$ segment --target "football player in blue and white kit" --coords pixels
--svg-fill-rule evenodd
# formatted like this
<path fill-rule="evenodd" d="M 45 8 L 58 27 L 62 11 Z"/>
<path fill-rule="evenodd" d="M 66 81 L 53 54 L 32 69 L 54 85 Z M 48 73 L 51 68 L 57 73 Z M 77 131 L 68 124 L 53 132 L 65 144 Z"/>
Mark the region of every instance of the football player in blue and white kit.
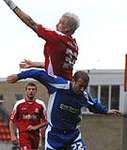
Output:
<path fill-rule="evenodd" d="M 79 127 L 79 123 L 81 120 L 81 111 L 82 107 L 84 107 L 88 108 L 91 112 L 105 114 L 116 114 L 120 112 L 116 110 L 112 110 L 108 111 L 106 107 L 101 105 L 96 99 L 96 101 L 91 98 L 87 93 L 84 94 L 89 82 L 89 78 L 88 74 L 83 71 L 79 71 L 74 74 L 72 81 L 69 81 L 57 76 L 52 76 L 50 75 L 44 70 L 30 69 L 32 70 L 22 71 L 21 73 L 8 76 L 7 81 L 10 83 L 14 83 L 19 80 L 29 78 L 33 78 L 37 80 L 47 88 L 50 95 L 49 101 L 48 104 L 48 125 L 46 130 L 45 141 L 45 150 L 58 150 L 62 149 L 69 150 L 86 150 L 86 146 L 84 142 L 82 141 L 81 134 Z"/>

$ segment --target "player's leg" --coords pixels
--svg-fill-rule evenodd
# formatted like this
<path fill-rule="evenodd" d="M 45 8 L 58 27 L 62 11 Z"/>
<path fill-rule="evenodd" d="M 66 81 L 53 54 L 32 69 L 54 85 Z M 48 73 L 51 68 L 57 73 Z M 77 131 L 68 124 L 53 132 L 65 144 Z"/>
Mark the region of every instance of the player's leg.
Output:
<path fill-rule="evenodd" d="M 79 129 L 78 132 L 78 133 L 76 137 L 75 136 L 75 140 L 71 143 L 72 144 L 68 146 L 67 150 L 87 150 L 86 147 L 86 145 L 83 141 L 81 137 L 81 133 Z"/>
<path fill-rule="evenodd" d="M 21 150 L 32 150 L 31 145 L 29 139 L 29 137 L 27 132 L 22 132 L 24 133 L 20 133 L 19 136 L 19 141 Z"/>
<path fill-rule="evenodd" d="M 60 133 L 56 131 L 58 130 L 56 130 L 52 129 L 50 125 L 48 125 L 47 129 L 46 127 L 45 138 L 45 150 L 62 150 L 62 149 L 64 146 L 64 140 L 61 140 Z"/>
<path fill-rule="evenodd" d="M 69 148 L 69 150 L 87 150 L 86 147 L 85 143 L 81 140 L 77 140 L 79 141 L 75 141 L 74 144 L 73 142 Z"/>
<path fill-rule="evenodd" d="M 20 149 L 23 150 L 33 150 L 29 144 L 27 144 L 23 146 L 23 144 Z"/>
<path fill-rule="evenodd" d="M 29 133 L 29 137 L 30 143 L 32 150 L 37 150 L 39 146 L 39 139 L 40 139 L 39 135 L 39 131 L 30 131 Z"/>

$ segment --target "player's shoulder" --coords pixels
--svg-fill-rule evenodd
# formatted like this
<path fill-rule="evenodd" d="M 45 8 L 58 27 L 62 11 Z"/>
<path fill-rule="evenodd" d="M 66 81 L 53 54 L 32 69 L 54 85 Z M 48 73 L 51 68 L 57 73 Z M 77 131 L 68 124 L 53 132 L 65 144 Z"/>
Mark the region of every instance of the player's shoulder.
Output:
<path fill-rule="evenodd" d="M 61 32 L 57 31 L 55 31 L 55 33 L 61 36 L 65 36 L 68 37 L 66 35 Z"/>
<path fill-rule="evenodd" d="M 54 31 L 54 32 L 58 37 L 60 39 L 64 42 L 66 42 L 70 41 L 70 38 L 72 41 L 72 38 L 71 38 L 67 35 L 63 33 L 58 31 Z"/>
<path fill-rule="evenodd" d="M 18 100 L 15 104 L 14 107 L 20 106 L 19 105 L 24 103 L 25 101 L 25 99 L 20 99 L 22 100 Z"/>
<path fill-rule="evenodd" d="M 36 103 L 37 103 L 43 106 L 44 108 L 45 106 L 45 105 L 44 101 L 40 99 L 36 99 Z"/>
<path fill-rule="evenodd" d="M 20 104 L 25 102 L 25 99 L 21 99 L 17 101 L 16 104 Z"/>
<path fill-rule="evenodd" d="M 51 31 L 53 30 L 48 29 L 50 28 L 45 27 L 41 24 L 37 24 L 36 26 L 36 30 L 38 31 L 42 30 Z"/>

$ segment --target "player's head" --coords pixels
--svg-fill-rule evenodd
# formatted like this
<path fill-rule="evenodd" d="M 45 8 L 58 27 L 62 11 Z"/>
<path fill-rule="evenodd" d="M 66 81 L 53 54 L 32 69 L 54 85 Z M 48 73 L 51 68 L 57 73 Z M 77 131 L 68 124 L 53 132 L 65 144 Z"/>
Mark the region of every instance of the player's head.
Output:
<path fill-rule="evenodd" d="M 57 30 L 60 32 L 64 33 L 65 34 L 72 35 L 79 26 L 80 22 L 78 16 L 75 15 L 75 14 L 68 12 L 64 14 L 63 14 L 58 23 L 56 26 Z"/>
<path fill-rule="evenodd" d="M 26 94 L 26 95 L 29 100 L 32 100 L 35 96 L 37 92 L 37 88 L 36 84 L 32 83 L 34 82 L 29 82 L 29 84 L 28 82 L 25 88 Z"/>
<path fill-rule="evenodd" d="M 72 81 L 72 88 L 75 93 L 78 94 L 82 93 L 87 87 L 89 82 L 89 78 L 88 74 L 84 71 L 77 71 L 74 75 Z"/>

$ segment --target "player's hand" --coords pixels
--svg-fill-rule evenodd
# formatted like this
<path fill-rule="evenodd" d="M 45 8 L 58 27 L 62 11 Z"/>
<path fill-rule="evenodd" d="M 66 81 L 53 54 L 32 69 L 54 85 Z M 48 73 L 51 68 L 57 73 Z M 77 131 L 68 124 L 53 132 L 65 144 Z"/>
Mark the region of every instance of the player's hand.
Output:
<path fill-rule="evenodd" d="M 42 150 L 43 149 L 43 145 L 41 144 L 38 145 L 38 150 Z"/>
<path fill-rule="evenodd" d="M 14 74 L 7 77 L 7 82 L 9 83 L 13 83 L 17 82 L 18 78 L 16 74 Z"/>
<path fill-rule="evenodd" d="M 36 127 L 31 125 L 30 124 L 27 128 L 28 131 L 35 130 L 36 130 Z"/>
<path fill-rule="evenodd" d="M 25 59 L 23 60 L 25 61 L 23 61 L 19 64 L 20 68 L 31 68 L 33 66 L 33 62 L 29 60 Z"/>
<path fill-rule="evenodd" d="M 11 140 L 13 144 L 17 145 L 18 143 L 17 137 L 15 136 L 11 136 Z"/>
<path fill-rule="evenodd" d="M 106 113 L 111 114 L 112 114 L 116 116 L 120 116 L 121 114 L 121 112 L 120 111 L 115 109 L 112 109 L 110 110 Z"/>
<path fill-rule="evenodd" d="M 14 10 L 17 6 L 15 4 L 12 0 L 3 0 L 10 8 L 10 9 Z"/>

